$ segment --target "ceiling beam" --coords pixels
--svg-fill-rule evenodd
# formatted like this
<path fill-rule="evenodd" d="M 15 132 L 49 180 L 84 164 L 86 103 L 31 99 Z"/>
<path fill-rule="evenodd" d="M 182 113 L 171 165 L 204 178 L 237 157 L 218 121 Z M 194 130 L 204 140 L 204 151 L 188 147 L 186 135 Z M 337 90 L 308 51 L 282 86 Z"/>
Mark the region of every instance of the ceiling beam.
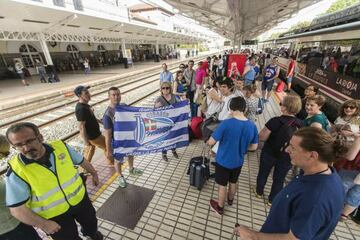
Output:
<path fill-rule="evenodd" d="M 181 1 L 182 0 L 165 0 L 166 3 L 167 1 L 170 5 L 172 3 L 178 6 L 179 10 L 183 7 L 192 8 L 190 9 L 205 13 L 213 14 L 225 17 L 229 17 L 228 16 L 227 14 L 216 11 L 209 8 L 208 6 L 204 8 L 201 8 L 201 6 L 189 4 Z"/>

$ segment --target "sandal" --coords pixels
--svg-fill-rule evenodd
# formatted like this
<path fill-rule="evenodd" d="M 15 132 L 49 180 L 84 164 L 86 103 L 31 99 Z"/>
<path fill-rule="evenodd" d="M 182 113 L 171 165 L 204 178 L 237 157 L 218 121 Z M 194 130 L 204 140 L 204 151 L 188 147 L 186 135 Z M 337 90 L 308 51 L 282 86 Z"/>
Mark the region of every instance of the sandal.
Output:
<path fill-rule="evenodd" d="M 342 222 L 346 222 L 349 218 L 350 217 L 342 213 L 340 217 L 340 221 Z"/>

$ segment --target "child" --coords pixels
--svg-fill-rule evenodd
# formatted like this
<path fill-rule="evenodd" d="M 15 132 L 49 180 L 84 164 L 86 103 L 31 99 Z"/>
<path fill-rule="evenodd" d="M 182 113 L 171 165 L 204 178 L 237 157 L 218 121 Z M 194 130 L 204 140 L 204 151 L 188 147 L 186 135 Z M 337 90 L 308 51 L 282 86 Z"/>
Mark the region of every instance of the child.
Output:
<path fill-rule="evenodd" d="M 243 88 L 245 92 L 246 110 L 245 115 L 249 120 L 256 121 L 256 113 L 258 109 L 259 98 L 257 97 L 256 96 L 256 92 L 257 88 L 256 85 L 247 85 Z"/>
<path fill-rule="evenodd" d="M 216 156 L 215 182 L 219 185 L 218 192 L 218 201 L 211 199 L 210 202 L 210 206 L 217 214 L 222 215 L 224 212 L 225 197 L 229 205 L 232 205 L 236 191 L 238 178 L 240 174 L 242 166 L 244 162 L 244 156 L 248 150 L 256 150 L 258 143 L 258 132 L 254 123 L 246 118 L 244 114 L 246 107 L 245 99 L 241 97 L 235 97 L 230 100 L 230 118 L 223 120 L 207 142 L 208 145 L 214 145 L 218 140 L 219 146 Z M 228 192 L 227 194 L 227 184 L 229 183 Z"/>

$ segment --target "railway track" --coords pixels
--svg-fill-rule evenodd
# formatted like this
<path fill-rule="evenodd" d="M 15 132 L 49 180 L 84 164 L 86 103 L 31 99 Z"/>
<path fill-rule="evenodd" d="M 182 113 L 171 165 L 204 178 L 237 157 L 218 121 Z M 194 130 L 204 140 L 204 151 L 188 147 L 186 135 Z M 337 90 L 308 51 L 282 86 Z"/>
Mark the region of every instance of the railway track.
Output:
<path fill-rule="evenodd" d="M 28 107 L 35 107 L 37 108 L 46 107 L 50 104 L 55 104 L 59 101 L 65 101 L 69 99 L 63 94 L 72 93 L 72 89 L 65 89 L 53 95 L 44 96 L 42 99 L 36 99 L 14 107 L 6 107 L 0 109 L 0 119 L 2 119 L 12 115 L 21 113 L 23 110 L 27 110 Z M 139 73 L 139 71 L 134 71 L 136 72 L 131 72 L 124 74 L 117 78 L 113 79 L 100 81 L 90 85 L 94 88 L 97 87 L 102 87 L 105 85 L 112 85 L 120 80 L 136 77 Z M 153 67 L 144 70 L 141 74 L 150 73 L 154 71 L 158 71 L 159 70 Z M 180 61 L 176 63 L 168 64 L 172 67 L 178 66 L 180 63 L 184 63 L 190 59 L 184 61 Z M 205 56 L 194 58 L 194 60 L 199 59 Z M 124 82 L 124 83 L 130 81 L 130 80 Z"/>
<path fill-rule="evenodd" d="M 4 132 L 6 127 L 17 122 L 24 121 L 31 121 L 38 125 L 46 141 L 57 139 L 61 139 L 66 142 L 73 142 L 76 149 L 81 151 L 82 145 L 82 140 L 77 138 L 79 134 L 76 120 L 74 116 L 74 107 L 77 101 L 78 100 L 73 100 L 70 102 L 62 103 L 29 115 L 25 117 L 24 116 L 14 120 L 9 121 L 0 125 L 1 132 Z M 133 105 L 140 102 L 149 97 L 156 94 L 159 90 L 158 77 L 158 71 L 150 76 L 154 78 L 145 82 L 145 86 L 143 80 L 150 77 L 149 76 L 143 77 L 131 82 L 128 81 L 118 85 L 122 93 L 122 102 L 123 102 L 129 105 Z M 107 86 L 106 89 L 93 94 L 92 95 L 92 99 L 96 101 L 90 105 L 94 108 L 95 115 L 99 116 L 104 113 L 108 101 L 107 92 Z M 45 114 L 49 115 L 50 111 L 55 111 L 64 108 L 73 109 L 61 115 L 50 114 L 54 118 L 47 120 L 43 120 L 39 121 L 39 116 Z M 0 161 L 0 174 L 4 173 L 6 169 L 6 161 L 16 152 L 12 151 L 10 155 L 7 159 Z M 133 92 L 136 90 L 137 94 L 140 90 L 144 93 L 137 97 Z M 170 69 L 173 70 L 177 68 L 175 67 Z M 62 127 L 66 127 L 68 129 L 63 129 Z M 130 87 L 128 85 L 136 85 Z M 121 88 L 129 88 L 125 90 Z M 108 86 L 115 86 L 113 84 Z M 200 57 L 204 58 L 205 56 Z"/>
<path fill-rule="evenodd" d="M 51 120 L 47 121 L 42 121 L 41 118 L 39 123 L 37 125 L 41 126 L 45 126 L 57 120 L 55 115 L 62 115 L 60 114 L 51 114 L 51 112 L 61 111 L 65 113 L 59 120 L 74 113 L 73 108 L 71 108 L 72 104 L 74 107 L 78 100 L 74 96 L 70 99 L 64 99 L 64 96 L 61 95 L 62 99 L 57 99 L 57 101 L 62 101 L 55 104 L 51 104 L 47 103 L 53 98 L 42 100 L 35 105 L 26 106 L 22 109 L 17 109 L 13 112 L 0 113 L 0 122 L 0 130 L 8 127 L 13 124 L 17 122 L 24 121 L 35 121 L 34 123 L 36 124 L 36 118 L 42 115 L 48 115 L 45 120 L 50 117 Z M 145 72 L 150 73 L 144 76 L 130 79 L 118 85 L 118 82 L 124 78 L 122 78 L 106 82 L 92 86 L 92 98 L 95 98 L 104 94 L 110 86 L 116 86 L 120 88 L 127 86 L 134 83 L 139 83 L 146 79 L 152 78 L 157 78 L 159 73 L 158 74 L 158 70 L 151 69 L 153 70 L 145 71 Z M 176 63 L 169 66 L 169 70 L 175 70 L 180 63 Z M 48 106 L 41 107 L 43 103 L 41 102 L 46 102 Z M 155 83 L 156 79 L 152 81 Z M 197 58 L 193 60 L 200 59 Z"/>

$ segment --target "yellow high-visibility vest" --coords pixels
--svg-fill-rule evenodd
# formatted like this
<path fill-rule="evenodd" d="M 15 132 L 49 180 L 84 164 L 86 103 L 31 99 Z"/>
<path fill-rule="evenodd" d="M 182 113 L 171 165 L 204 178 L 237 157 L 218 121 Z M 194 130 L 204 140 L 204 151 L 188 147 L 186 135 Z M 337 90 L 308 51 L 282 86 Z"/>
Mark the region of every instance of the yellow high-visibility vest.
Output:
<path fill-rule="evenodd" d="M 62 141 L 58 140 L 50 143 L 49 145 L 54 149 L 54 158 L 55 172 L 37 163 L 24 164 L 20 158 L 19 155 L 12 158 L 9 162 L 10 167 L 14 173 L 30 186 L 31 192 L 30 198 L 25 205 L 38 215 L 46 219 L 48 219 L 65 213 L 70 207 L 78 204 L 84 197 L 86 191 L 82 180 L 78 172 L 74 167 L 70 154 L 66 146 Z"/>

